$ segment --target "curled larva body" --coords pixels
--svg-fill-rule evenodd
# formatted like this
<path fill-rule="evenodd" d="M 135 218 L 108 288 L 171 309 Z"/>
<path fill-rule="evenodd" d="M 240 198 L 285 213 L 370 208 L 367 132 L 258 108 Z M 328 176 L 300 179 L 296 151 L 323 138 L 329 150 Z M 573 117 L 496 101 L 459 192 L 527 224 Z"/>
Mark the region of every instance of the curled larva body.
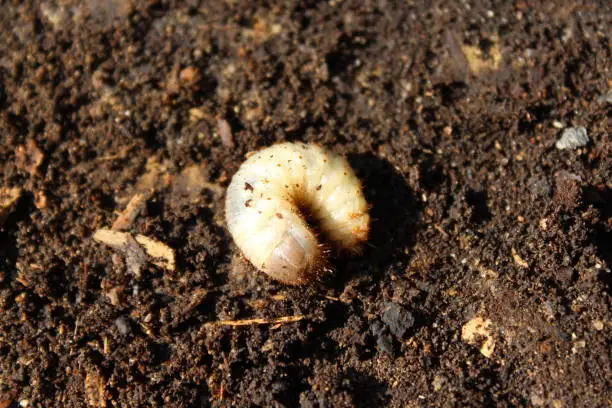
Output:
<path fill-rule="evenodd" d="M 226 219 L 229 230 L 237 245 L 252 264 L 273 278 L 284 283 L 298 285 L 314 280 L 325 266 L 325 252 L 310 224 L 314 225 L 334 248 L 357 251 L 367 239 L 369 230 L 368 205 L 363 195 L 361 184 L 345 158 L 316 145 L 300 143 L 280 143 L 254 153 L 241 166 L 228 187 L 226 199 Z"/>

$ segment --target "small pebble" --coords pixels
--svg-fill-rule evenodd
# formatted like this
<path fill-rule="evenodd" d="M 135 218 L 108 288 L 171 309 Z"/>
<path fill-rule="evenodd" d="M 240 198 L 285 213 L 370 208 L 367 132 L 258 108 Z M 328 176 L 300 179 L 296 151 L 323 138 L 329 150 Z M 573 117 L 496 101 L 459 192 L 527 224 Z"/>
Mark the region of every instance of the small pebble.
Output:
<path fill-rule="evenodd" d="M 434 388 L 434 391 L 440 391 L 443 387 L 447 381 L 447 379 L 445 376 L 441 375 L 436 375 L 433 380 L 432 384 Z"/>
<path fill-rule="evenodd" d="M 406 309 L 394 302 L 389 302 L 385 305 L 385 309 L 382 316 L 382 320 L 389 328 L 392 333 L 397 337 L 402 338 L 413 325 L 415 321 L 413 315 Z"/>
<path fill-rule="evenodd" d="M 586 127 L 579 126 L 581 127 L 574 127 L 566 128 L 562 133 L 561 138 L 557 141 L 555 145 L 557 149 L 561 150 L 568 149 L 573 150 L 579 147 L 585 146 L 589 140 L 587 133 Z"/>
<path fill-rule="evenodd" d="M 600 331 L 604 329 L 604 323 L 600 320 L 594 320 L 592 324 L 593 324 L 593 326 L 596 330 Z"/>
<path fill-rule="evenodd" d="M 120 333 L 123 335 L 129 334 L 131 330 L 130 323 L 126 317 L 122 316 L 120 316 L 115 320 L 115 324 Z"/>
<path fill-rule="evenodd" d="M 233 137 L 231 128 L 227 120 L 223 119 L 218 119 L 217 123 L 218 131 L 222 143 L 226 148 L 232 149 L 235 147 L 235 143 Z"/>

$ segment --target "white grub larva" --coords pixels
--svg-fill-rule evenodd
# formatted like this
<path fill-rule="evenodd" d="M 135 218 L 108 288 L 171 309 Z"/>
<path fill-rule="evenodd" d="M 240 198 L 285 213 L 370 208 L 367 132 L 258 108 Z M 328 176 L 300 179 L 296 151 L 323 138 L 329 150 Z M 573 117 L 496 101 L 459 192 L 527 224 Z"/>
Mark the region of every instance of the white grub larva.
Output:
<path fill-rule="evenodd" d="M 345 158 L 316 145 L 300 143 L 280 143 L 254 153 L 243 163 L 228 187 L 226 199 L 226 218 L 229 230 L 237 245 L 252 264 L 273 278 L 287 284 L 300 285 L 315 280 L 326 268 L 326 246 L 318 241 L 318 234 L 311 228 L 321 232 L 324 237 L 334 248 L 357 252 L 368 237 L 369 225 L 368 205 L 363 195 L 361 184 Z"/>

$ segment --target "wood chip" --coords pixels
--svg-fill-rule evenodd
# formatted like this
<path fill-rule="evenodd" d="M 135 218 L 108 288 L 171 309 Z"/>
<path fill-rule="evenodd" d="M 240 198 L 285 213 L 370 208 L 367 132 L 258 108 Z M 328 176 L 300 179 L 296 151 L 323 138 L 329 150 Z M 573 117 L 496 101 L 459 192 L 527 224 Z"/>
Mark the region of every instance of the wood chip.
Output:
<path fill-rule="evenodd" d="M 233 137 L 231 128 L 227 120 L 221 118 L 217 120 L 217 125 L 218 131 L 222 144 L 226 147 L 230 149 L 235 149 L 235 143 Z"/>
<path fill-rule="evenodd" d="M 152 263 L 160 267 L 171 271 L 175 271 L 175 255 L 174 250 L 163 243 L 143 235 L 136 235 L 135 239 L 144 249 L 149 256 L 153 258 Z"/>
<path fill-rule="evenodd" d="M 84 387 L 88 406 L 94 408 L 105 408 L 107 400 L 106 393 L 106 382 L 104 378 L 96 372 L 88 372 L 85 378 Z"/>
<path fill-rule="evenodd" d="M 479 346 L 480 353 L 489 359 L 493 353 L 495 346 L 495 341 L 492 334 L 492 324 L 491 320 L 480 317 L 475 317 L 467 322 L 462 328 L 462 332 L 461 336 L 462 340 L 472 345 Z"/>
<path fill-rule="evenodd" d="M 529 263 L 522 258 L 514 248 L 512 248 L 511 251 L 512 256 L 515 263 L 521 267 L 526 268 L 530 267 L 529 266 Z"/>
<path fill-rule="evenodd" d="M 36 143 L 33 139 L 28 139 L 25 145 L 21 145 L 17 147 L 16 156 L 16 163 L 19 168 L 28 172 L 32 176 L 37 175 L 39 167 L 42 163 L 44 159 L 44 155 Z"/>
<path fill-rule="evenodd" d="M 93 239 L 106 245 L 124 254 L 129 271 L 139 276 L 141 267 L 145 263 L 146 259 L 145 254 L 152 258 L 150 262 L 159 267 L 174 271 L 176 266 L 174 250 L 163 243 L 143 235 L 136 235 L 135 237 L 128 233 L 124 232 L 107 229 L 99 229 L 93 234 Z"/>
<path fill-rule="evenodd" d="M 93 239 L 110 247 L 123 254 L 125 258 L 126 266 L 128 271 L 137 277 L 139 277 L 143 266 L 147 260 L 145 252 L 131 234 L 123 232 L 106 229 L 99 229 L 93 234 Z"/>
<path fill-rule="evenodd" d="M 111 228 L 114 230 L 118 230 L 120 231 L 128 229 L 143 209 L 149 195 L 142 193 L 137 193 L 131 198 L 126 207 L 119 215 L 113 224 Z"/>
<path fill-rule="evenodd" d="M 22 195 L 22 189 L 17 187 L 9 188 L 4 187 L 0 189 L 0 227 L 2 227 L 7 219 L 9 214 L 12 210 L 14 206 Z"/>
<path fill-rule="evenodd" d="M 295 316 L 286 316 L 273 319 L 265 319 L 259 318 L 239 320 L 225 320 L 205 323 L 205 326 L 246 326 L 250 325 L 273 324 L 281 324 L 297 322 L 302 320 L 307 317 L 303 315 L 297 315 Z"/>

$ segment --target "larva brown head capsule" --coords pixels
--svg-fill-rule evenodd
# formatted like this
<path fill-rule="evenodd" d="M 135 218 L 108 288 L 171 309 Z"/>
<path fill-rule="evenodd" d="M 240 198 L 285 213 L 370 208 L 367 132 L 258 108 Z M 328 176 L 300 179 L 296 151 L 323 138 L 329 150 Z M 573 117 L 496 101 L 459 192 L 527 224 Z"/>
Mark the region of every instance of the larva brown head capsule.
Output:
<path fill-rule="evenodd" d="M 275 279 L 288 284 L 301 285 L 316 279 L 326 265 L 325 252 L 304 215 L 308 214 L 308 218 L 334 248 L 357 251 L 367 239 L 369 230 L 368 206 L 363 195 L 360 183 L 346 159 L 319 146 L 300 143 L 281 143 L 262 150 L 249 157 L 234 176 L 228 188 L 226 200 L 226 217 L 229 230 L 238 246 L 253 265 Z"/>

